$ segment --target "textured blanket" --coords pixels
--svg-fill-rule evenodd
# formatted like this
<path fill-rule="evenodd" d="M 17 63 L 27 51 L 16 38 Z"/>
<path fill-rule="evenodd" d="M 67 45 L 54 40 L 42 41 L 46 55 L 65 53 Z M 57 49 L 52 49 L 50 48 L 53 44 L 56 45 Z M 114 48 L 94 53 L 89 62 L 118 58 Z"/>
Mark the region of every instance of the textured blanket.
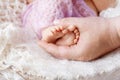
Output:
<path fill-rule="evenodd" d="M 37 39 L 38 40 L 34 32 L 32 29 L 24 28 L 24 30 L 21 26 L 21 22 L 20 15 L 23 10 L 25 10 L 26 6 L 25 1 L 23 0 L 1 0 L 0 3 L 0 80 L 120 80 L 120 49 L 118 49 L 103 57 L 97 60 L 90 62 L 72 61 L 64 60 L 60 60 L 56 59 L 41 49 L 37 43 Z M 118 0 L 118 5 L 114 8 L 110 8 L 102 12 L 101 12 L 100 16 L 107 17 L 114 17 L 119 15 L 120 13 L 120 5 Z"/>

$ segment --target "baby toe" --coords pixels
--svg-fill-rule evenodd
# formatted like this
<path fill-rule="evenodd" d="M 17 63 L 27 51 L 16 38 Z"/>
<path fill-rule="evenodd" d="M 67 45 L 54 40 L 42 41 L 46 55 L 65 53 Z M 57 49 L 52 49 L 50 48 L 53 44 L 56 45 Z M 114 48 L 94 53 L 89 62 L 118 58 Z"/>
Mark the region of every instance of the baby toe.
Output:
<path fill-rule="evenodd" d="M 72 43 L 76 44 L 78 41 L 78 39 L 74 39 L 74 42 Z"/>
<path fill-rule="evenodd" d="M 75 27 L 77 26 L 71 25 L 68 27 L 69 31 L 73 31 L 77 28 Z"/>
<path fill-rule="evenodd" d="M 62 33 L 67 34 L 68 32 L 68 30 L 66 29 L 62 31 Z"/>

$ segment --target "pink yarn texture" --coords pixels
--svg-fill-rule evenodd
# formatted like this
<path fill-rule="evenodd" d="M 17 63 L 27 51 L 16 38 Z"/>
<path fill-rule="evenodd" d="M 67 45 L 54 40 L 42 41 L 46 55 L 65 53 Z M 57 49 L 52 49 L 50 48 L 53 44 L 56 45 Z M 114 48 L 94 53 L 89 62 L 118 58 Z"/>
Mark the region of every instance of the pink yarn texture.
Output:
<path fill-rule="evenodd" d="M 84 1 L 85 0 L 37 0 L 35 1 L 29 5 L 28 6 L 24 13 L 23 12 L 22 18 L 23 26 L 26 27 L 32 27 L 36 33 L 39 38 L 41 38 L 41 31 L 42 29 L 51 25 L 52 25 L 54 20 L 60 19 L 68 17 L 83 17 L 92 16 L 96 16 L 95 12 L 88 7 Z"/>

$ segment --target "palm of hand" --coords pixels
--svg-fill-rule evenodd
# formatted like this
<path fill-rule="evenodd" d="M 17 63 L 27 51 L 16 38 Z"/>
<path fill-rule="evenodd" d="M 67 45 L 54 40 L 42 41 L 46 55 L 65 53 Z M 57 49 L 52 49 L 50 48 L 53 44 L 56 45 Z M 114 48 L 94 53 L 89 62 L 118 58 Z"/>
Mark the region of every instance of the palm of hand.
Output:
<path fill-rule="evenodd" d="M 119 45 L 118 38 L 117 34 L 115 37 L 116 32 L 115 29 L 113 29 L 110 25 L 109 27 L 108 21 L 102 18 L 70 18 L 66 19 L 62 19 L 59 23 L 56 24 L 61 25 L 76 25 L 78 28 L 80 32 L 80 35 L 78 43 L 75 45 L 69 46 L 71 47 L 67 46 L 57 46 L 53 44 L 43 43 L 45 42 L 40 42 L 40 46 L 50 53 L 52 55 L 58 58 L 67 59 L 79 60 L 86 61 L 92 60 L 97 58 L 118 47 Z M 48 49 L 45 49 L 46 48 Z"/>

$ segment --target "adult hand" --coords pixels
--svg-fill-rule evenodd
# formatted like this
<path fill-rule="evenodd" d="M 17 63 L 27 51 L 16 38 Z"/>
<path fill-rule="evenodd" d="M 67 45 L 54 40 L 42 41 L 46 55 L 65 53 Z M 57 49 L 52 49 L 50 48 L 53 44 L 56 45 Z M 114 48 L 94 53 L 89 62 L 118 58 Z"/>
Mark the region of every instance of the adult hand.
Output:
<path fill-rule="evenodd" d="M 58 46 L 52 43 L 47 43 L 43 41 L 39 41 L 39 45 L 49 53 L 53 56 L 57 58 L 64 59 L 80 60 L 85 61 L 89 61 L 97 58 L 107 53 L 108 52 L 113 50 L 119 47 L 120 46 L 119 37 L 116 28 L 113 26 L 111 26 L 111 21 L 107 19 L 98 17 L 89 17 L 87 18 L 65 18 L 60 20 L 56 22 L 55 21 L 55 25 L 60 25 L 65 26 L 74 25 L 79 29 L 80 33 L 80 35 L 78 43 L 76 45 L 68 46 Z"/>

